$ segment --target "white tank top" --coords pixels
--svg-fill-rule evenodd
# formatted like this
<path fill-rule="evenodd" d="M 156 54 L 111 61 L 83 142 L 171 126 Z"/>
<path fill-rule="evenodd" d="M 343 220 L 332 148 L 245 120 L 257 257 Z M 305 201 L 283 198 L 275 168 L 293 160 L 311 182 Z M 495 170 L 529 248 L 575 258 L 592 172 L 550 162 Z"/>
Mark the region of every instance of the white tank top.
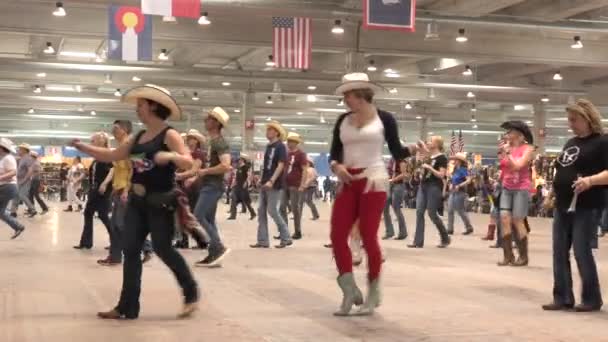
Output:
<path fill-rule="evenodd" d="M 343 120 L 340 127 L 340 136 L 343 146 L 343 163 L 345 167 L 359 169 L 359 168 L 384 167 L 384 164 L 382 156 L 385 139 L 384 134 L 384 127 L 379 116 L 376 116 L 370 123 L 360 129 L 352 125 L 348 116 Z"/>

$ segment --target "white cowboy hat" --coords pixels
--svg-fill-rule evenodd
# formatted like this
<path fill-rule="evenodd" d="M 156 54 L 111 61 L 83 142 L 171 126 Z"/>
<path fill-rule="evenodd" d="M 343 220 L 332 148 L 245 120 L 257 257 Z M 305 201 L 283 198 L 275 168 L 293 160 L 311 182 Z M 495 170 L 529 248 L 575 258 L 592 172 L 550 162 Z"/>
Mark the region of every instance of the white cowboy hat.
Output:
<path fill-rule="evenodd" d="M 16 153 L 15 147 L 13 142 L 12 141 L 8 139 L 3 137 L 4 138 L 0 138 L 0 147 L 2 147 L 9 151 L 11 153 Z"/>
<path fill-rule="evenodd" d="M 146 85 L 133 88 L 127 91 L 122 98 L 122 102 L 126 103 L 135 104 L 137 103 L 137 99 L 141 98 L 154 101 L 166 107 L 170 110 L 170 115 L 167 119 L 177 121 L 181 119 L 182 112 L 180 107 L 167 89 L 151 84 L 146 84 Z"/>
<path fill-rule="evenodd" d="M 20 143 L 22 144 L 18 145 L 18 148 L 21 148 L 27 150 L 28 152 L 31 151 L 31 146 L 29 144 L 25 143 Z"/>
<path fill-rule="evenodd" d="M 223 125 L 222 126 L 226 127 L 229 121 L 230 117 L 223 108 L 219 107 L 215 107 L 214 109 L 208 112 L 208 115 L 214 118 L 219 122 Z"/>
<path fill-rule="evenodd" d="M 336 95 L 342 95 L 346 92 L 357 89 L 371 89 L 374 93 L 382 91 L 382 87 L 370 81 L 369 76 L 365 73 L 356 72 L 358 73 L 350 73 L 343 76 L 341 85 L 337 87 L 335 91 Z"/>
<path fill-rule="evenodd" d="M 274 120 L 267 123 L 267 128 L 272 128 L 276 130 L 279 134 L 279 139 L 283 141 L 287 138 L 287 132 L 283 126 L 277 121 Z"/>
<path fill-rule="evenodd" d="M 201 146 L 205 144 L 207 140 L 205 136 L 201 134 L 198 130 L 194 129 L 191 129 L 185 134 L 186 138 L 191 137 L 197 140 Z"/>
<path fill-rule="evenodd" d="M 455 160 L 459 160 L 463 162 L 463 163 L 467 163 L 467 157 L 466 153 L 462 152 L 460 152 L 450 157 L 450 159 Z"/>
<path fill-rule="evenodd" d="M 289 141 L 293 141 L 299 143 L 297 144 L 302 144 L 303 142 L 303 140 L 300 135 L 294 132 L 288 132 L 286 140 Z"/>

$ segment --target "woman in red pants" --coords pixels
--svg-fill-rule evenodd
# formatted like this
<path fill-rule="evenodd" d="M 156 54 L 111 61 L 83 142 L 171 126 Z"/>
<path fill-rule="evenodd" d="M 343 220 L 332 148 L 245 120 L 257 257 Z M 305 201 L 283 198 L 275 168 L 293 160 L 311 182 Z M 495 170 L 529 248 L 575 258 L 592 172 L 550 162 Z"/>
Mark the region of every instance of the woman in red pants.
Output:
<path fill-rule="evenodd" d="M 380 303 L 380 293 L 379 282 L 382 260 L 381 250 L 378 239 L 378 231 L 381 217 L 387 196 L 388 176 L 382 156 L 385 141 L 395 160 L 403 160 L 416 152 L 416 146 L 405 148 L 400 143 L 397 124 L 392 114 L 378 109 L 372 103 L 374 92 L 379 88 L 371 82 L 365 73 L 352 73 L 344 76 L 342 83 L 335 92 L 344 96 L 344 101 L 351 111 L 340 116 L 335 124 L 330 155 L 331 170 L 340 178 L 340 184 L 332 212 L 331 223 L 331 238 L 333 251 L 339 272 L 338 283 L 343 292 L 343 300 L 340 308 L 334 315 L 343 316 L 349 315 L 353 305 L 363 305 L 357 315 L 370 315 Z M 361 292 L 355 282 L 352 271 L 352 255 L 347 241 L 357 219 L 365 251 L 368 257 L 368 294 L 364 303 Z"/>

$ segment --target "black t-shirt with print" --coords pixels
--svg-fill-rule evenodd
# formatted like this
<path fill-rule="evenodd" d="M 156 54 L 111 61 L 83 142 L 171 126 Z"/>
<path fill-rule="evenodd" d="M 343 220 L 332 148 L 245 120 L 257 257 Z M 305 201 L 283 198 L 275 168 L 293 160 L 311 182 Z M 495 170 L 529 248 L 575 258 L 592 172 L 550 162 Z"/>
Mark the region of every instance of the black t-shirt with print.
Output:
<path fill-rule="evenodd" d="M 442 178 L 436 177 L 430 170 L 424 169 L 422 181 L 423 185 L 435 185 L 443 188 L 444 183 Z M 448 163 L 448 159 L 444 154 L 440 154 L 431 158 L 431 160 L 429 164 L 434 170 L 439 171 L 442 167 L 447 169 Z"/>
<path fill-rule="evenodd" d="M 598 134 L 594 134 L 584 138 L 575 137 L 569 140 L 565 145 L 555 164 L 556 166 L 556 172 L 553 184 L 556 197 L 556 206 L 560 209 L 568 209 L 574 194 L 572 186 L 578 176 L 584 177 L 596 174 L 604 170 L 608 169 L 608 136 Z M 605 187 L 595 186 L 587 191 L 578 195 L 576 208 L 593 209 L 604 208 L 605 202 L 604 191 Z"/>

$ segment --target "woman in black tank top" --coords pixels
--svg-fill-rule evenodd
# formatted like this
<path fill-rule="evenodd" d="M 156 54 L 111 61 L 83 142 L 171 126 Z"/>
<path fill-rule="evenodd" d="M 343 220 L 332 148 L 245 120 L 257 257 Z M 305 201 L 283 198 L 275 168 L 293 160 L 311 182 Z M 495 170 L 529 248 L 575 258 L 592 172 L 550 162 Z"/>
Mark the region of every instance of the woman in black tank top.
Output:
<path fill-rule="evenodd" d="M 171 243 L 175 228 L 174 217 L 176 198 L 174 194 L 176 168 L 187 169 L 192 166 L 192 159 L 179 133 L 166 123 L 166 119 L 179 119 L 181 111 L 169 92 L 162 88 L 150 85 L 131 89 L 123 97 L 123 102 L 137 103 L 137 115 L 146 128 L 125 144 L 113 150 L 91 146 L 78 141 L 72 141 L 73 146 L 99 160 L 108 162 L 130 158 L 133 163 L 132 190 L 128 201 L 123 240 L 124 249 L 123 284 L 119 303 L 115 308 L 107 312 L 98 312 L 98 317 L 105 319 L 136 319 L 139 314 L 139 300 L 141 285 L 142 263 L 140 257 L 142 246 L 146 236 L 150 233 L 156 254 L 173 272 L 183 292 L 184 306 L 178 317 L 183 318 L 190 316 L 198 307 L 198 288 L 190 270 L 182 256 L 173 248 Z"/>

